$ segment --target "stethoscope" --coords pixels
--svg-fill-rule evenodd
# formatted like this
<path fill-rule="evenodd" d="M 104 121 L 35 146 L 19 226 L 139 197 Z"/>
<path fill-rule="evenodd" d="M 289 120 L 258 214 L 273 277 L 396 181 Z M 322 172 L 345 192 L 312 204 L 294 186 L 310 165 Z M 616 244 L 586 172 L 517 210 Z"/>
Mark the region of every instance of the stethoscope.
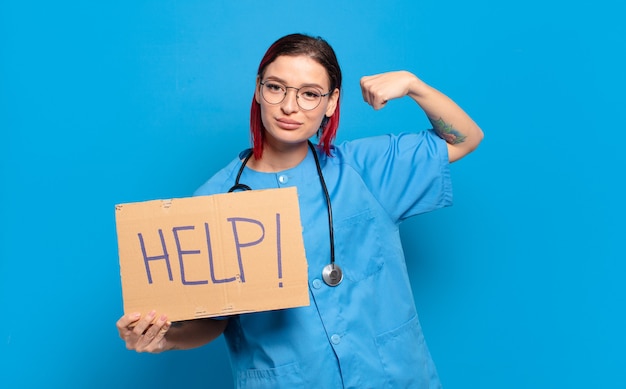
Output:
<path fill-rule="evenodd" d="M 332 208 L 329 194 L 323 176 L 317 153 L 312 143 L 308 140 L 308 145 L 313 154 L 318 174 L 327 205 L 328 222 L 329 230 L 330 254 L 330 263 L 323 268 L 322 273 L 322 278 L 326 284 L 333 287 L 339 285 L 343 279 L 343 274 L 341 268 L 335 263 L 334 242 L 334 234 L 332 212 Z M 251 149 L 243 161 L 236 177 L 235 183 L 228 191 L 229 193 L 238 190 L 252 190 L 249 186 L 239 182 L 240 178 L 247 163 L 253 154 Z"/>

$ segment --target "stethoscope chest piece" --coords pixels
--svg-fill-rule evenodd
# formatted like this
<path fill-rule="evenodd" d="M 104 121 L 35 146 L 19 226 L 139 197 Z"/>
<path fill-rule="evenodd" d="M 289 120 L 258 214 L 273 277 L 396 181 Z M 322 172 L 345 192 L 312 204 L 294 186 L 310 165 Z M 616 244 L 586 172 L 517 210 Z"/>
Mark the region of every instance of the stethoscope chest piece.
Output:
<path fill-rule="evenodd" d="M 322 273 L 322 278 L 326 284 L 333 287 L 338 285 L 342 282 L 343 278 L 343 274 L 341 269 L 336 263 L 331 263 L 324 267 Z"/>

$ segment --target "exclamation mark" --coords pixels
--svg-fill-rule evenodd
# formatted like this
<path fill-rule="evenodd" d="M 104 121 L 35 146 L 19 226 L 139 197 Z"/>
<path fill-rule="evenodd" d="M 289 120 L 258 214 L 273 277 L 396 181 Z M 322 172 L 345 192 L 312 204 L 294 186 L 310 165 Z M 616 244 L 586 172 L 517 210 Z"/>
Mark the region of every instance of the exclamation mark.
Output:
<path fill-rule="evenodd" d="M 282 277 L 282 265 L 281 242 L 280 219 L 280 214 L 278 213 L 277 212 L 276 217 L 277 245 L 277 254 L 278 276 L 279 282 L 278 284 L 279 288 L 283 288 Z"/>

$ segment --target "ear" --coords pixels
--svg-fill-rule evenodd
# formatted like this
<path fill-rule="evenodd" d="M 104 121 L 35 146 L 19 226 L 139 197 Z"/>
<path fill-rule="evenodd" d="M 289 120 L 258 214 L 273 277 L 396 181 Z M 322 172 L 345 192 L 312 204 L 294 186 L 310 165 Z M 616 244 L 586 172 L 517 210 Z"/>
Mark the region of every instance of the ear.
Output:
<path fill-rule="evenodd" d="M 329 95 L 329 99 L 325 115 L 327 117 L 331 117 L 334 113 L 336 109 L 338 101 L 340 96 L 340 92 L 338 88 L 334 88 L 336 89 Z"/>
<path fill-rule="evenodd" d="M 260 91 L 260 78 L 258 75 L 256 79 L 256 84 L 254 96 L 257 103 L 259 104 L 261 103 L 260 98 L 261 100 Z"/>

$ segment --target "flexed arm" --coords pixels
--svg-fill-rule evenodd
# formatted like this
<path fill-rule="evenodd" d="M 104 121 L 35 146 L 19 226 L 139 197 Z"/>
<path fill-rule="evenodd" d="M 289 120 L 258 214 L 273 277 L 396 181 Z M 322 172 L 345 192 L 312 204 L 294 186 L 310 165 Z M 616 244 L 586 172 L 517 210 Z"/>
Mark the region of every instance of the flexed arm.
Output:
<path fill-rule="evenodd" d="M 363 77 L 360 82 L 364 100 L 376 110 L 383 108 L 389 100 L 406 96 L 411 97 L 423 110 L 432 124 L 436 133 L 448 143 L 449 162 L 453 162 L 460 159 L 474 150 L 483 139 L 483 132 L 473 120 L 452 100 L 442 93 L 428 85 L 412 73 L 405 71 L 396 71 Z"/>

